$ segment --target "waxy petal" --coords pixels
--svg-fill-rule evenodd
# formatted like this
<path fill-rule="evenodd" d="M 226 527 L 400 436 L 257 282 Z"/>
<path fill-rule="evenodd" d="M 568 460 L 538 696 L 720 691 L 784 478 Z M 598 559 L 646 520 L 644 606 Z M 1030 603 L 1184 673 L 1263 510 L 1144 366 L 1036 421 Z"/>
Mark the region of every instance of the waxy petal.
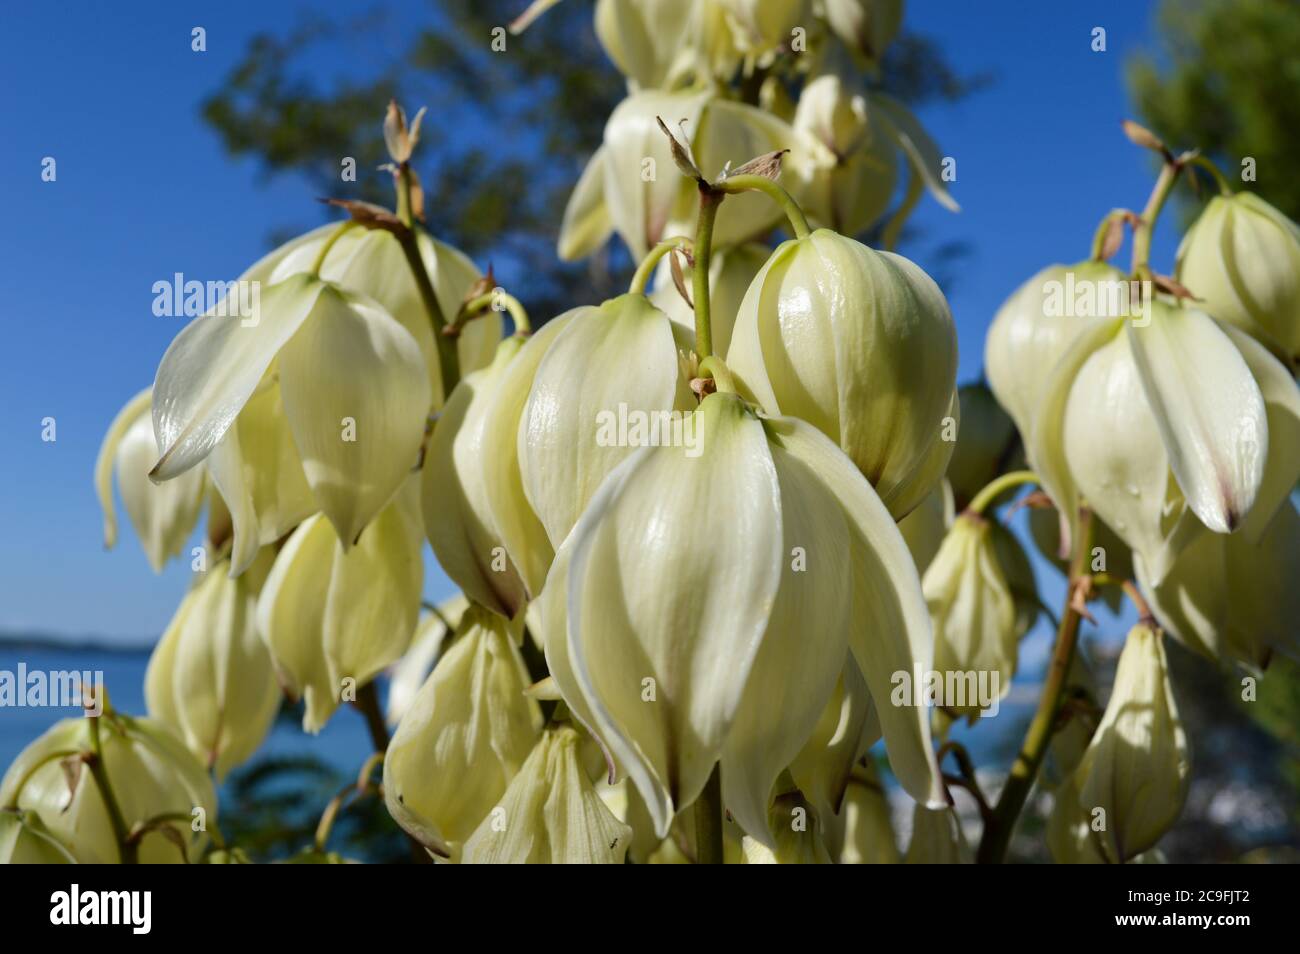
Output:
<path fill-rule="evenodd" d="M 852 607 L 850 569 L 843 556 L 850 549 L 848 525 L 838 499 L 822 485 L 819 473 L 805 460 L 783 449 L 780 437 L 784 422 L 772 422 L 773 439 L 769 445 L 779 484 L 783 547 L 781 582 L 757 656 L 722 751 L 722 785 L 724 805 L 747 833 L 770 847 L 776 847 L 766 822 L 770 798 L 776 778 L 799 754 L 820 719 L 842 673 L 847 653 L 846 636 Z"/>
<path fill-rule="evenodd" d="M 1208 528 L 1223 533 L 1234 531 L 1250 511 L 1263 478 L 1269 445 L 1267 416 L 1261 392 L 1239 350 L 1211 317 L 1192 308 L 1180 308 L 1154 301 L 1148 326 L 1128 323 L 1127 334 L 1142 384 L 1169 457 L 1170 466 L 1190 507 Z"/>
<path fill-rule="evenodd" d="M 560 550 L 556 566 L 572 551 L 568 573 L 547 583 L 567 586 L 569 672 L 552 671 L 566 697 L 581 696 L 597 731 L 645 799 L 658 835 L 665 835 L 675 812 L 697 798 L 718 758 L 737 711 L 776 598 L 783 562 L 780 488 L 762 425 L 735 395 L 717 394 L 708 396 L 697 411 L 702 454 L 694 458 L 673 447 L 642 448 L 609 476 Z M 561 636 L 543 610 L 548 643 Z"/>
<path fill-rule="evenodd" d="M 283 350 L 279 363 L 284 409 L 312 492 L 346 548 L 351 546 L 366 525 L 390 501 L 416 461 L 430 404 L 430 384 L 415 339 L 375 302 L 327 285 L 319 294 L 309 319 Z"/>
<path fill-rule="evenodd" d="M 421 479 L 425 532 L 443 569 L 471 600 L 511 620 L 525 603 L 524 586 L 497 533 L 490 506 L 489 489 L 483 477 L 488 417 L 486 413 L 508 366 L 523 344 L 517 337 L 501 343 L 495 363 L 463 378 L 452 394 L 437 423 L 427 451 Z"/>
<path fill-rule="evenodd" d="M 554 549 L 544 527 L 533 510 L 524 491 L 519 452 L 520 424 L 538 366 L 555 338 L 576 313 L 584 311 L 598 312 L 594 307 L 572 310 L 553 319 L 534 334 L 507 367 L 498 384 L 486 416 L 482 441 L 482 480 L 496 531 L 523 581 L 530 600 L 541 594 L 554 554 Z"/>
<path fill-rule="evenodd" d="M 643 295 L 628 294 L 604 303 L 598 310 L 575 314 L 553 341 L 538 366 L 518 433 L 521 480 L 527 497 L 556 548 L 563 541 L 608 473 L 635 450 L 630 437 L 624 441 L 618 423 L 624 416 L 657 415 L 695 403 L 680 375 L 672 323 Z"/>
<path fill-rule="evenodd" d="M 159 366 L 153 389 L 153 421 L 160 457 L 149 476 L 159 482 L 173 478 L 201 461 L 223 436 L 258 385 L 277 354 L 307 320 L 326 286 L 318 279 L 305 275 L 297 275 L 262 289 L 257 316 L 250 317 L 207 315 L 193 321 L 172 341 Z"/>
<path fill-rule="evenodd" d="M 825 436 L 798 419 L 785 419 L 780 441 L 785 449 L 805 462 L 839 500 L 847 517 L 850 536 L 851 591 L 854 599 L 848 644 L 865 678 L 877 710 L 891 765 L 905 790 L 920 802 L 937 807 L 949 804 L 931 743 L 929 712 L 924 705 L 898 706 L 891 704 L 894 674 L 931 670 L 935 642 L 925 601 L 910 553 L 891 515 L 853 463 Z"/>

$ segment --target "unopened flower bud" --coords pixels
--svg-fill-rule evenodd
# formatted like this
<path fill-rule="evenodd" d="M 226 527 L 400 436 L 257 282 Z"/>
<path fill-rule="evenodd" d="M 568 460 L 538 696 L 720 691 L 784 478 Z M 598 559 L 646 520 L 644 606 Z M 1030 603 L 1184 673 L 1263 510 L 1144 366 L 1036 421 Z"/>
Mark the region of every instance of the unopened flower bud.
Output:
<path fill-rule="evenodd" d="M 1200 305 L 1214 317 L 1244 330 L 1289 362 L 1293 370 L 1300 365 L 1300 261 L 1300 226 L 1256 194 L 1244 192 L 1212 198 L 1184 237 L 1177 254 L 1177 279 L 1195 295 Z"/>
<path fill-rule="evenodd" d="M 945 699 L 944 709 L 954 718 L 965 715 L 972 723 L 988 705 L 997 703 L 1008 691 L 1016 669 L 1019 636 L 1015 601 L 994 540 L 995 528 L 987 519 L 971 512 L 959 515 L 923 578 L 923 588 L 935 629 L 935 671 L 945 675 L 944 684 L 976 689 L 977 698 Z M 996 698 L 981 698 L 996 689 Z M 977 691 L 981 685 L 988 691 L 982 694 Z"/>
<path fill-rule="evenodd" d="M 726 362 L 767 412 L 801 417 L 835 440 L 868 479 L 897 519 L 912 510 L 941 478 L 956 433 L 944 437 L 955 401 L 956 335 L 945 296 L 922 269 L 901 256 L 877 251 L 834 232 L 819 229 L 807 238 L 782 243 L 754 280 L 740 310 Z"/>
<path fill-rule="evenodd" d="M 1077 809 L 1087 823 L 1100 853 L 1111 863 L 1123 863 L 1154 846 L 1181 814 L 1189 783 L 1188 745 L 1170 685 L 1162 631 L 1142 621 L 1130 630 L 1120 657 L 1111 694 L 1100 723 L 1075 773 L 1078 788 Z"/>
<path fill-rule="evenodd" d="M 824 0 L 824 16 L 838 38 L 870 64 L 878 64 L 883 56 L 888 45 L 898 33 L 903 13 L 903 0 Z"/>
<path fill-rule="evenodd" d="M 102 767 L 129 832 L 139 825 L 138 859 L 143 864 L 197 862 L 208 840 L 207 831 L 217 823 L 217 801 L 212 782 L 204 768 L 169 729 L 150 719 L 130 717 L 107 708 L 101 716 L 68 718 L 57 723 L 19 753 L 0 782 L 0 805 L 36 813 L 47 832 L 80 863 L 102 864 L 119 862 L 121 854 L 108 809 L 87 760 L 96 758 L 91 731 L 92 718 L 97 719 Z"/>

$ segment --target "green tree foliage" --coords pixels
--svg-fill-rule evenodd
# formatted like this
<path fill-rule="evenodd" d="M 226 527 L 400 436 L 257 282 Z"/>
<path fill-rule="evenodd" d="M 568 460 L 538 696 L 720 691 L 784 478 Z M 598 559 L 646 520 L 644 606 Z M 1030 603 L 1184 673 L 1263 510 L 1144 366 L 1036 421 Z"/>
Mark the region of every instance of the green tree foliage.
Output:
<path fill-rule="evenodd" d="M 1242 159 L 1255 159 L 1257 182 L 1241 182 L 1239 187 L 1256 191 L 1291 218 L 1300 220 L 1300 179 L 1293 174 L 1300 135 L 1300 4 L 1295 0 L 1164 0 L 1157 15 L 1163 48 L 1136 57 L 1128 65 L 1128 83 L 1144 122 L 1177 148 L 1198 146 L 1219 163 L 1237 187 Z"/>

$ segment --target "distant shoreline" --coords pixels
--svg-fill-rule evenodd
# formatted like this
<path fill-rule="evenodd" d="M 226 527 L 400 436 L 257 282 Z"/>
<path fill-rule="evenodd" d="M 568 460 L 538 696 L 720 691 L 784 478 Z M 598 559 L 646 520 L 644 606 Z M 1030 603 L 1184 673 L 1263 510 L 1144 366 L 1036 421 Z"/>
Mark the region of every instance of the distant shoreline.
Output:
<path fill-rule="evenodd" d="M 36 651 L 74 653 L 95 652 L 126 656 L 149 655 L 153 646 L 145 643 L 121 645 L 116 645 L 100 637 L 68 637 L 42 633 L 32 634 L 0 633 L 0 651 Z"/>

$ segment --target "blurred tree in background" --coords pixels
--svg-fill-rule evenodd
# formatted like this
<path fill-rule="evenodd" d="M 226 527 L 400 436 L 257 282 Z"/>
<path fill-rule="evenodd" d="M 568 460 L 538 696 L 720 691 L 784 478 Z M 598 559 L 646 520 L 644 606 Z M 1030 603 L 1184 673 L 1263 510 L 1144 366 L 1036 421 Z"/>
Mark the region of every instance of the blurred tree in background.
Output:
<path fill-rule="evenodd" d="M 1128 80 L 1132 96 L 1145 123 L 1176 148 L 1199 147 L 1225 170 L 1235 187 L 1256 191 L 1292 219 L 1300 221 L 1300 179 L 1294 173 L 1300 138 L 1300 4 L 1294 0 L 1162 0 L 1157 17 L 1162 48 L 1139 55 L 1128 64 Z M 1256 161 L 1257 182 L 1240 182 L 1241 161 L 1248 156 Z M 1194 215 L 1200 203 L 1184 203 L 1184 215 Z"/>
<path fill-rule="evenodd" d="M 510 23 L 527 5 L 527 0 L 443 0 L 340 20 L 314 14 L 289 36 L 257 35 L 235 68 L 203 106 L 203 114 L 234 157 L 253 157 L 268 174 L 298 173 L 323 195 L 359 198 L 392 206 L 392 189 L 386 174 L 375 171 L 386 158 L 380 128 L 384 107 L 393 96 L 412 114 L 422 105 L 428 106 L 417 166 L 427 197 L 429 231 L 470 254 L 482 268 L 492 262 L 499 277 L 527 284 L 517 290 L 538 322 L 577 304 L 602 300 L 625 286 L 632 264 L 616 242 L 588 261 L 567 265 L 556 258 L 555 243 L 568 195 L 602 136 L 605 120 L 625 94 L 623 79 L 601 50 L 592 28 L 592 3 L 578 0 L 556 5 L 520 36 L 508 36 L 504 53 L 491 50 L 492 30 Z M 985 80 L 957 76 L 932 40 L 906 32 L 890 45 L 878 84 L 907 103 L 961 99 Z M 390 47 L 395 34 L 403 47 L 358 77 L 356 59 L 340 58 L 351 75 L 323 76 L 303 64 L 319 49 L 344 44 L 354 50 L 366 36 Z M 347 155 L 357 158 L 358 182 L 340 182 L 340 160 Z M 952 244 L 938 248 L 938 257 L 950 259 L 963 251 Z"/>

